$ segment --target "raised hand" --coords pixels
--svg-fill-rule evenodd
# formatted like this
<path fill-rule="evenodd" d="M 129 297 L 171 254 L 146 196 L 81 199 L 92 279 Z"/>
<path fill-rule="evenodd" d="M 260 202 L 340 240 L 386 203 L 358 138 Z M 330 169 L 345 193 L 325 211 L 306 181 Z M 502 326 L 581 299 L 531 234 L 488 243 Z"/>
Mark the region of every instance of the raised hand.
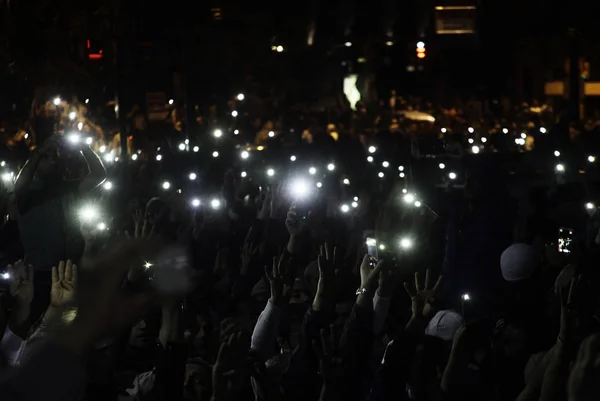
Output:
<path fill-rule="evenodd" d="M 271 219 L 276 219 L 280 217 L 285 206 L 286 202 L 284 192 L 284 183 L 280 183 L 272 194 L 271 199 L 270 215 Z"/>
<path fill-rule="evenodd" d="M 153 235 L 154 231 L 154 225 L 148 221 L 147 213 L 143 213 L 140 209 L 135 209 L 132 214 L 134 225 L 134 233 L 133 238 L 132 237 L 129 232 L 125 231 L 127 239 L 133 239 L 139 240 L 149 238 Z"/>
<path fill-rule="evenodd" d="M 22 260 L 18 260 L 14 265 L 8 265 L 7 270 L 10 277 L 9 291 L 11 296 L 23 305 L 28 305 L 32 302 L 34 295 L 34 284 L 33 279 L 34 273 L 32 265 L 26 265 Z"/>
<path fill-rule="evenodd" d="M 250 340 L 248 336 L 241 332 L 237 332 L 227 337 L 223 342 L 220 347 L 216 362 L 213 367 L 212 377 L 213 383 L 213 391 L 212 400 L 216 401 L 229 400 L 233 399 L 238 392 L 248 384 L 250 371 L 247 367 L 247 356 L 250 346 Z"/>
<path fill-rule="evenodd" d="M 251 239 L 251 231 L 249 231 L 241 251 L 241 262 L 242 260 L 241 274 L 245 275 L 249 274 L 254 261 L 256 261 L 259 251 L 259 245 L 252 243 Z"/>
<path fill-rule="evenodd" d="M 283 258 L 273 257 L 273 263 L 271 267 L 265 265 L 265 272 L 266 276 L 269 281 L 271 290 L 271 296 L 270 300 L 274 306 L 283 306 L 286 304 L 285 289 L 285 267 L 283 262 Z"/>
<path fill-rule="evenodd" d="M 590 401 L 600 399 L 600 382 L 598 378 L 600 374 L 600 334 L 595 334 L 588 337 L 583 341 L 579 350 L 578 356 L 572 368 L 567 388 L 569 401 Z"/>
<path fill-rule="evenodd" d="M 292 205 L 289 210 L 286 217 L 285 224 L 287 229 L 290 236 L 298 236 L 303 232 L 306 225 L 306 221 L 302 217 L 297 214 L 295 205 Z"/>
<path fill-rule="evenodd" d="M 50 298 L 50 305 L 55 308 L 62 308 L 73 302 L 75 298 L 77 286 L 77 266 L 73 264 L 71 260 L 67 260 L 66 263 L 63 261 L 59 262 L 58 268 L 53 266 L 52 270 L 51 279 L 52 280 Z"/>
<path fill-rule="evenodd" d="M 414 277 L 414 286 L 412 289 L 405 281 L 404 287 L 412 302 L 412 312 L 414 317 L 421 317 L 426 316 L 429 308 L 428 304 L 435 299 L 435 297 L 440 287 L 442 280 L 442 276 L 439 276 L 434 284 L 432 284 L 430 269 L 427 269 L 425 275 L 425 282 L 422 281 L 422 274 L 415 272 Z"/>
<path fill-rule="evenodd" d="M 313 348 L 319 359 L 320 363 L 320 374 L 323 381 L 323 387 L 328 387 L 331 391 L 331 387 L 335 385 L 337 381 L 341 376 L 343 359 L 340 354 L 339 341 L 335 324 L 331 324 L 328 330 L 322 329 L 320 332 L 320 338 L 321 342 L 320 346 L 314 340 L 313 344 Z"/>
<path fill-rule="evenodd" d="M 370 291 L 374 291 L 378 285 L 378 281 L 380 273 L 383 267 L 383 262 L 381 259 L 374 268 L 372 267 L 373 263 L 373 258 L 366 253 L 363 258 L 362 262 L 360 266 L 361 288 Z"/>
<path fill-rule="evenodd" d="M 334 289 L 333 290 L 335 280 L 337 256 L 337 248 L 331 247 L 327 243 L 320 248 L 320 254 L 318 258 L 319 277 L 316 294 L 313 303 L 313 309 L 316 311 L 322 310 L 324 302 L 332 301 Z"/>

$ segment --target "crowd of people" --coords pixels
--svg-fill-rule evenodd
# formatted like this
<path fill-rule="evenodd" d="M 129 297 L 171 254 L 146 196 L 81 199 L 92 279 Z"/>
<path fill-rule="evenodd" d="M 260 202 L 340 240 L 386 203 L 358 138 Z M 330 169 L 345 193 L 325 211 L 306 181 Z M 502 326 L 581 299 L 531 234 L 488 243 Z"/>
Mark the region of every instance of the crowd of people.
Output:
<path fill-rule="evenodd" d="M 600 396 L 596 380 L 600 341 L 598 270 L 600 223 L 591 182 L 579 185 L 584 174 L 570 175 L 571 159 L 561 159 L 575 144 L 545 139 L 555 130 L 569 130 L 549 121 L 545 106 L 518 106 L 530 119 L 470 119 L 464 111 L 409 105 L 396 97 L 373 108 L 359 102 L 357 110 L 295 110 L 258 116 L 241 93 L 223 108 L 198 115 L 190 136 L 175 125 L 161 137 L 139 124 L 132 128 L 127 155 L 89 124 L 84 107 L 49 98 L 46 109 L 62 113 L 48 139 L 23 131 L 13 135 L 2 162 L 2 206 L 0 296 L 0 398 L 4 400 L 310 400 L 588 400 Z M 553 185 L 531 188 L 518 200 L 508 185 L 511 173 L 497 158 L 500 153 L 533 150 L 529 138 L 563 168 L 550 167 Z M 580 151 L 593 166 L 589 147 Z"/>

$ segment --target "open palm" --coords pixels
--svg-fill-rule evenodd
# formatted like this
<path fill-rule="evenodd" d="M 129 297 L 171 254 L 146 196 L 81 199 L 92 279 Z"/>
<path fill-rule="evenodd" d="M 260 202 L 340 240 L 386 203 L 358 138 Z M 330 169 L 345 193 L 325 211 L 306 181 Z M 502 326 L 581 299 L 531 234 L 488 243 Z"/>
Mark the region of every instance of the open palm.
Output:
<path fill-rule="evenodd" d="M 66 306 L 74 300 L 77 286 L 77 266 L 73 264 L 71 260 L 67 260 L 66 263 L 62 260 L 57 267 L 52 267 L 52 283 L 50 297 L 50 306 L 58 308 Z"/>

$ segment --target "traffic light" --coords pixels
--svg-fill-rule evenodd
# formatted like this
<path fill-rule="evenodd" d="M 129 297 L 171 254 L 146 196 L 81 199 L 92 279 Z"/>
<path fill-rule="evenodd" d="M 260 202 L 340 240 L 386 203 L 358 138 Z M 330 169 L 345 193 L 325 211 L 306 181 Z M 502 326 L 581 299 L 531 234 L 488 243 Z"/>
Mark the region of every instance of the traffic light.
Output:
<path fill-rule="evenodd" d="M 422 59 L 424 59 L 426 56 L 426 51 L 425 44 L 423 41 L 419 41 L 416 45 L 416 54 L 417 58 Z"/>

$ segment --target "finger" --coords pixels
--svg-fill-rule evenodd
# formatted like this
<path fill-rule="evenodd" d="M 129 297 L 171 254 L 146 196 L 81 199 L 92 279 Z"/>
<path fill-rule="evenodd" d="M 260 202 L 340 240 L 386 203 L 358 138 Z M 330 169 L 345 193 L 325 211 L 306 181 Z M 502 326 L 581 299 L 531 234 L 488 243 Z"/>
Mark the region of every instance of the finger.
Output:
<path fill-rule="evenodd" d="M 58 281 L 60 281 L 64 280 L 65 272 L 65 263 L 64 261 L 60 261 L 59 263 L 58 270 Z"/>
<path fill-rule="evenodd" d="M 74 292 L 74 288 L 72 284 L 69 282 L 65 281 L 61 281 L 60 283 L 61 287 L 69 292 Z"/>
<path fill-rule="evenodd" d="M 53 266 L 51 270 L 51 281 L 53 285 L 57 283 L 59 281 L 57 267 L 55 266 Z"/>
<path fill-rule="evenodd" d="M 371 255 L 365 254 L 361 263 L 362 266 L 366 265 L 368 266 L 370 262 L 371 257 L 369 256 Z"/>
<path fill-rule="evenodd" d="M 273 258 L 273 263 L 272 268 L 273 270 L 272 275 L 274 278 L 279 277 L 278 266 L 278 259 L 275 255 Z"/>
<path fill-rule="evenodd" d="M 320 255 L 325 257 L 326 256 L 324 247 L 322 246 L 320 246 Z"/>
<path fill-rule="evenodd" d="M 415 295 L 414 291 L 410 288 L 407 282 L 404 282 L 403 285 L 406 292 L 410 298 L 413 298 Z"/>
<path fill-rule="evenodd" d="M 272 273 L 272 268 L 268 267 L 270 266 L 265 265 L 264 268 L 265 275 L 269 281 L 271 281 L 273 280 Z"/>
<path fill-rule="evenodd" d="M 329 247 L 328 243 L 326 243 L 324 244 L 326 260 L 331 261 L 333 256 L 331 250 L 330 245 Z"/>
<path fill-rule="evenodd" d="M 64 279 L 67 281 L 71 281 L 72 279 L 72 262 L 71 260 L 67 260 L 66 264 L 65 271 Z"/>
<path fill-rule="evenodd" d="M 15 269 L 14 269 L 12 265 L 8 264 L 10 265 L 7 265 L 7 270 L 12 277 L 14 274 Z"/>
<path fill-rule="evenodd" d="M 424 288 L 425 290 L 429 290 L 430 289 L 429 284 L 430 286 L 430 269 L 426 269 L 425 280 L 425 284 Z"/>
<path fill-rule="evenodd" d="M 443 276 L 444 275 L 440 275 L 437 280 L 435 285 L 434 286 L 432 290 L 432 293 L 435 294 L 438 292 L 442 282 Z"/>
<path fill-rule="evenodd" d="M 144 219 L 141 231 L 141 235 L 144 236 L 145 236 L 147 232 L 148 220 L 146 219 Z"/>
<path fill-rule="evenodd" d="M 414 275 L 414 283 L 416 292 L 420 292 L 422 290 L 420 287 L 420 277 L 419 272 L 415 272 Z"/>
<path fill-rule="evenodd" d="M 320 335 L 322 351 L 323 355 L 326 356 L 330 355 L 330 350 L 328 342 L 328 338 L 326 334 L 324 329 L 321 329 L 320 331 Z"/>
<path fill-rule="evenodd" d="M 338 254 L 337 256 L 338 249 L 339 248 L 335 247 L 333 249 L 333 258 L 332 263 L 335 265 L 337 262 L 337 258 Z"/>
<path fill-rule="evenodd" d="M 71 283 L 75 286 L 77 285 L 78 277 L 78 269 L 77 265 L 73 264 L 72 268 Z"/>
<path fill-rule="evenodd" d="M 125 236 L 127 240 L 131 240 L 132 239 L 130 234 L 128 230 L 125 230 Z"/>
<path fill-rule="evenodd" d="M 574 276 L 570 283 L 569 288 L 568 294 L 566 302 L 567 306 L 572 306 L 573 304 L 574 299 L 576 291 L 576 284 L 579 279 L 578 275 L 575 278 Z"/>
<path fill-rule="evenodd" d="M 320 273 L 323 273 L 324 268 L 326 264 L 325 258 L 323 255 L 319 255 L 317 261 L 319 263 L 317 263 Z"/>

